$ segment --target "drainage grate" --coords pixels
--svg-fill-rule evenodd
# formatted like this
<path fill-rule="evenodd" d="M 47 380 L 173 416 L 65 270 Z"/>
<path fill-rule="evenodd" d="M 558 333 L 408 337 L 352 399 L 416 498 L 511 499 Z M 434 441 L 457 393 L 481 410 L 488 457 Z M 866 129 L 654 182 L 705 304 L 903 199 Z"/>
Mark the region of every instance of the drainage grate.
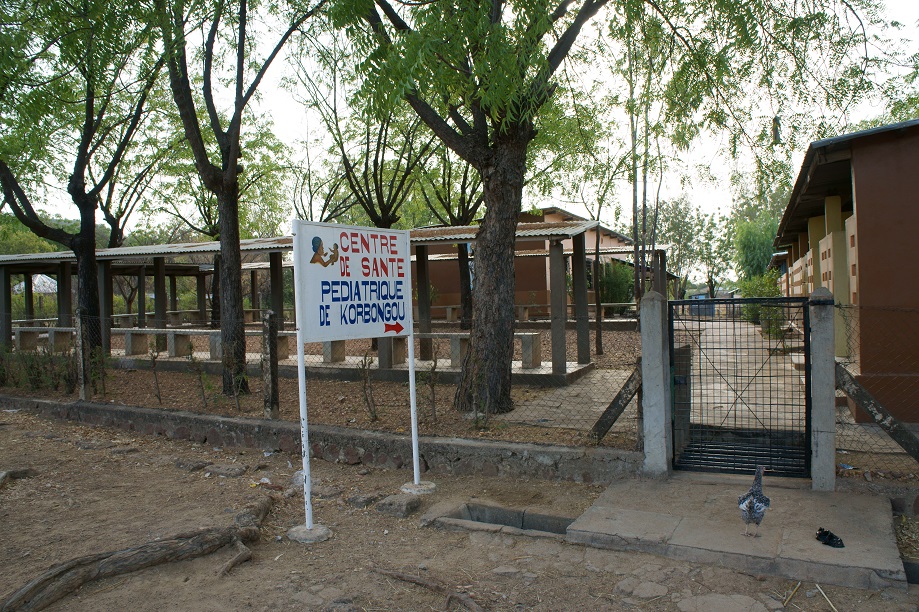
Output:
<path fill-rule="evenodd" d="M 675 464 L 675 469 L 709 472 L 727 472 L 748 474 L 755 471 L 757 465 L 770 465 L 770 474 L 776 476 L 799 476 L 806 468 L 806 457 L 804 448 L 777 445 L 752 447 L 741 442 L 693 442 L 686 446 Z"/>

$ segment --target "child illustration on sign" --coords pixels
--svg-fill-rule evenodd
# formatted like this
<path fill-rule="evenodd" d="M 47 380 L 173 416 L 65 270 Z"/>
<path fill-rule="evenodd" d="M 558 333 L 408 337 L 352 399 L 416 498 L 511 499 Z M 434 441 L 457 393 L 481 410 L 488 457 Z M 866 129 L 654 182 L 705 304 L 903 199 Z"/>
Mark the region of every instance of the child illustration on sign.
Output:
<path fill-rule="evenodd" d="M 327 260 L 324 260 L 326 253 L 323 242 L 317 235 L 312 240 L 312 247 L 314 254 L 309 263 L 317 263 L 325 267 L 326 267 L 335 263 L 339 260 L 338 243 L 333 244 L 332 250 Z"/>

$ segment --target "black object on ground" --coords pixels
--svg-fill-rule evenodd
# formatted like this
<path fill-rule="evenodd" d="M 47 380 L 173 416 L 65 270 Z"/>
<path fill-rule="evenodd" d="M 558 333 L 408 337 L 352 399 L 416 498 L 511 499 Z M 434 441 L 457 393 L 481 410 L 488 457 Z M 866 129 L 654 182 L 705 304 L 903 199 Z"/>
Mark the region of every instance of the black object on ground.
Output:
<path fill-rule="evenodd" d="M 843 548 L 844 546 L 843 540 L 830 531 L 821 527 L 817 529 L 816 538 L 824 544 L 834 548 Z"/>

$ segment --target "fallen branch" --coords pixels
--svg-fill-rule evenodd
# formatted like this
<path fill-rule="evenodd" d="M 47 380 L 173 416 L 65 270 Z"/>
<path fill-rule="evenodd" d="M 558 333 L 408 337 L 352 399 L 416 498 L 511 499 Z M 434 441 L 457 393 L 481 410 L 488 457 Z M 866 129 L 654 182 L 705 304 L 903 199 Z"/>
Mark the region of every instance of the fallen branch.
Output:
<path fill-rule="evenodd" d="M 796 593 L 801 585 L 801 581 L 799 581 L 795 587 L 785 600 L 783 603 L 783 607 L 787 607 L 789 603 Z"/>
<path fill-rule="evenodd" d="M 833 611 L 834 612 L 838 612 L 838 611 L 826 594 L 820 586 L 820 585 L 815 583 L 815 585 L 818 590 L 827 602 Z"/>
<path fill-rule="evenodd" d="M 471 598 L 468 594 L 452 591 L 447 587 L 438 583 L 405 573 L 379 568 L 370 568 L 375 572 L 393 578 L 421 586 L 442 595 L 446 595 L 445 609 L 449 609 L 451 602 L 455 601 L 460 604 L 468 610 L 475 612 L 484 612 L 484 609 Z"/>
<path fill-rule="evenodd" d="M 87 583 L 93 581 L 132 572 L 159 564 L 205 556 L 229 545 L 236 546 L 240 552 L 223 567 L 222 573 L 228 572 L 236 565 L 250 558 L 242 558 L 240 546 L 248 551 L 244 544 L 257 541 L 260 535 L 259 528 L 274 503 L 274 498 L 264 498 L 249 506 L 237 515 L 233 526 L 228 527 L 203 529 L 121 550 L 84 556 L 54 566 L 12 594 L 0 607 L 0 612 L 41 610 Z"/>
<path fill-rule="evenodd" d="M 238 553 L 232 558 L 219 570 L 218 574 L 221 576 L 227 576 L 234 567 L 252 558 L 252 552 L 247 546 L 237 539 L 234 545 Z"/>

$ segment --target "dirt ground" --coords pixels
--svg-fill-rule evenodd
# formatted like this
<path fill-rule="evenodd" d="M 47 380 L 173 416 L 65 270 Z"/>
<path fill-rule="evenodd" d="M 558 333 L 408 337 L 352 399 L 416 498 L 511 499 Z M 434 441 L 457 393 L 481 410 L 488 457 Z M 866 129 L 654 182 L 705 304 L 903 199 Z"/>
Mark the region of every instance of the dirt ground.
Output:
<path fill-rule="evenodd" d="M 412 477 L 409 471 L 372 470 L 313 461 L 314 483 L 328 497 L 315 500 L 315 519 L 333 531 L 330 541 L 312 545 L 295 544 L 284 538 L 287 528 L 304 522 L 302 497 L 273 492 L 266 484 L 287 486 L 300 458 L 251 450 L 230 451 L 189 442 L 131 436 L 124 432 L 45 420 L 25 412 L 0 411 L 0 470 L 32 468 L 34 476 L 8 481 L 0 490 L 0 594 L 4 601 L 11 592 L 53 564 L 90 553 L 120 549 L 200 527 L 225 526 L 250 501 L 271 493 L 281 497 L 252 548 L 254 557 L 223 578 L 216 572 L 234 553 L 225 549 L 206 557 L 159 566 L 89 584 L 51 606 L 51 610 L 377 610 L 443 610 L 445 596 L 374 572 L 373 567 L 399 570 L 465 593 L 488 610 L 778 610 L 797 582 L 635 553 L 601 551 L 543 538 L 445 531 L 419 526 L 418 516 L 400 520 L 348 502 L 357 494 L 391 494 Z M 602 489 L 590 485 L 490 478 L 437 477 L 437 492 L 424 499 L 422 513 L 435 502 L 481 499 L 575 517 L 588 507 Z M 836 610 L 916 610 L 919 592 L 893 590 L 873 592 L 821 585 Z M 804 583 L 793 597 L 787 609 L 830 610 L 830 605 L 812 584 Z M 217 477 L 211 468 L 191 469 L 204 463 L 247 467 L 240 477 Z"/>

